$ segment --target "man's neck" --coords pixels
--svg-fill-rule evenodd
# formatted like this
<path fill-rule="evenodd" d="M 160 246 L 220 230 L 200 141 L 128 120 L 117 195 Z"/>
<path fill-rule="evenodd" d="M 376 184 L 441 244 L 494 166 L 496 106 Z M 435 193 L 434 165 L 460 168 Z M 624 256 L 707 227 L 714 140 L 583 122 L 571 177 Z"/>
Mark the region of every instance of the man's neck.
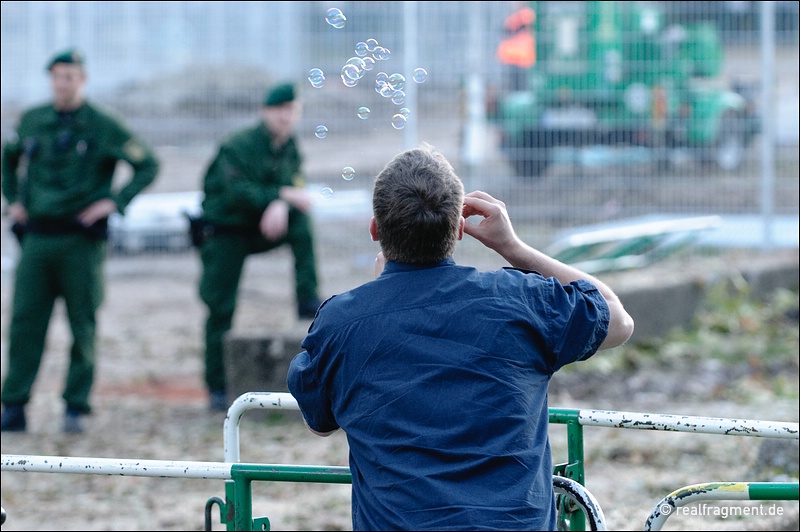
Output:
<path fill-rule="evenodd" d="M 58 102 L 54 102 L 54 108 L 59 112 L 67 112 L 65 113 L 76 111 L 84 102 L 83 98 L 79 100 L 61 103 Z"/>
<path fill-rule="evenodd" d="M 279 136 L 272 134 L 270 138 L 273 148 L 279 149 L 286 145 L 290 137 L 288 136 Z"/>

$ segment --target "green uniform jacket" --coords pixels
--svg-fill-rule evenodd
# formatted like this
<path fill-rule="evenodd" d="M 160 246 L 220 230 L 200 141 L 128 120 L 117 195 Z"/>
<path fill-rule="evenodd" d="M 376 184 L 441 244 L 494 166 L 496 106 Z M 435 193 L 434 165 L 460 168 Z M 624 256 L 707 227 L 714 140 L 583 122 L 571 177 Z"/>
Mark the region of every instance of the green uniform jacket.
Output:
<path fill-rule="evenodd" d="M 261 217 L 269 203 L 279 198 L 279 189 L 284 186 L 302 187 L 304 183 L 301 172 L 302 158 L 294 139 L 290 138 L 284 146 L 276 150 L 272 146 L 269 132 L 262 123 L 233 133 L 222 143 L 217 155 L 208 168 L 204 180 L 203 217 L 212 223 L 227 226 L 237 226 L 257 229 Z"/>
<path fill-rule="evenodd" d="M 30 218 L 71 218 L 93 202 L 107 198 L 114 200 L 121 214 L 136 194 L 152 183 L 158 173 L 159 165 L 150 148 L 124 126 L 121 119 L 93 104 L 85 102 L 75 112 L 69 122 L 63 122 L 52 104 L 36 107 L 24 113 L 17 130 L 17 138 L 5 144 L 2 156 L 2 192 L 10 204 L 20 200 L 25 206 Z M 129 182 L 117 192 L 112 191 L 112 180 L 118 160 L 127 161 L 133 167 L 133 174 Z"/>

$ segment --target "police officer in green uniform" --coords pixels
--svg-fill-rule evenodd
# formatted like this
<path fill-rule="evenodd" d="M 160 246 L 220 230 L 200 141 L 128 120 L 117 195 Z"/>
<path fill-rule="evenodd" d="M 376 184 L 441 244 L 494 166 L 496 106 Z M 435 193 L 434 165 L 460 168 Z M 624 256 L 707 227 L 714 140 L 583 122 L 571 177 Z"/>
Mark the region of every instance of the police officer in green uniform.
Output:
<path fill-rule="evenodd" d="M 125 126 L 119 118 L 85 99 L 84 90 L 86 75 L 82 53 L 72 49 L 55 55 L 47 66 L 53 95 L 53 102 L 27 110 L 21 117 L 15 138 L 4 144 L 2 155 L 2 192 L 8 204 L 6 213 L 20 241 L 20 256 L 16 267 L 13 306 L 8 345 L 8 370 L 2 387 L 2 431 L 26 431 L 25 405 L 31 399 L 31 390 L 41 363 L 48 326 L 56 298 L 64 299 L 73 339 L 63 397 L 67 405 L 63 429 L 69 432 L 82 432 L 81 416 L 91 412 L 90 397 L 94 376 L 96 313 L 103 299 L 103 265 L 106 251 L 107 217 L 115 211 L 122 213 L 132 198 L 154 180 L 158 171 L 158 163 L 150 149 Z M 118 161 L 126 161 L 134 171 L 128 183 L 118 191 L 112 190 L 112 179 Z"/>
<path fill-rule="evenodd" d="M 223 142 L 205 174 L 203 210 L 204 237 L 199 245 L 203 270 L 199 288 L 200 296 L 209 309 L 205 328 L 205 378 L 212 410 L 227 410 L 223 338 L 231 328 L 237 300 L 237 293 L 245 259 L 252 254 L 266 252 L 283 245 L 289 245 L 294 258 L 295 290 L 298 315 L 301 319 L 313 318 L 320 303 L 310 211 L 312 202 L 305 188 L 301 169 L 303 161 L 294 137 L 294 129 L 301 115 L 302 107 L 293 83 L 281 83 L 267 91 L 261 110 L 261 120 L 253 126 L 234 132 Z"/>

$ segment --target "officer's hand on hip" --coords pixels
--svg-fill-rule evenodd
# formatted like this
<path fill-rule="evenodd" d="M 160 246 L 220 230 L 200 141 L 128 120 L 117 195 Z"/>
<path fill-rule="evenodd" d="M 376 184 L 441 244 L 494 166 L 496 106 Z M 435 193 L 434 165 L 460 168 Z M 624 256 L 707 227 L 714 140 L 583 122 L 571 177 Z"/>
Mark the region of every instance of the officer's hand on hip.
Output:
<path fill-rule="evenodd" d="M 100 220 L 107 217 L 117 210 L 117 205 L 113 200 L 106 198 L 94 202 L 87 207 L 78 214 L 78 219 L 83 226 L 88 227 Z"/>
<path fill-rule="evenodd" d="M 12 222 L 21 223 L 23 224 L 27 222 L 28 215 L 26 209 L 22 203 L 18 202 L 15 202 L 8 205 L 7 210 L 7 216 Z"/>

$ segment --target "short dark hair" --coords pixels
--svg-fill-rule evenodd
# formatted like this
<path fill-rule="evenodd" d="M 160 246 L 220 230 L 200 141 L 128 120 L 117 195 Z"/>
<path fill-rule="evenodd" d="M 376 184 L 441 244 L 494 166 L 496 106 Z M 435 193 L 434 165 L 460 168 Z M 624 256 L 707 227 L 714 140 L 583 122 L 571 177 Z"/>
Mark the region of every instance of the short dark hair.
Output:
<path fill-rule="evenodd" d="M 459 225 L 463 210 L 464 188 L 462 182 L 447 159 L 427 143 L 423 143 L 420 147 L 402 152 L 393 158 L 376 177 L 373 194 L 373 212 L 377 227 L 381 248 L 386 259 L 406 263 L 436 263 L 452 255 L 458 240 Z"/>

